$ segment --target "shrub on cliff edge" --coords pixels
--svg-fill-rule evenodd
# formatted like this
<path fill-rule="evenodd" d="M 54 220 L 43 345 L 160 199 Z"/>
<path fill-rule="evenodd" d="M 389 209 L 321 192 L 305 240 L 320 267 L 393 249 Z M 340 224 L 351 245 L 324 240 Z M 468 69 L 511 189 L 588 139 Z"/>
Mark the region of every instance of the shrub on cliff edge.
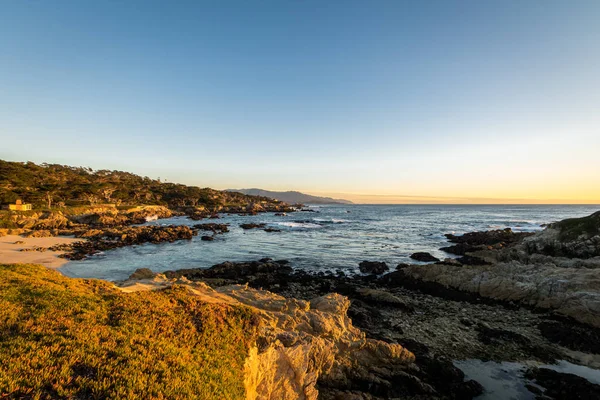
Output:
<path fill-rule="evenodd" d="M 36 398 L 45 399 L 68 398 L 138 398 L 153 399 L 224 398 L 244 398 L 243 367 L 249 345 L 254 342 L 257 329 L 255 315 L 247 308 L 205 303 L 196 298 L 184 287 L 174 287 L 163 291 L 123 293 L 105 281 L 66 278 L 57 272 L 35 265 L 12 264 L 0 266 L 0 384 L 0 398 Z"/>

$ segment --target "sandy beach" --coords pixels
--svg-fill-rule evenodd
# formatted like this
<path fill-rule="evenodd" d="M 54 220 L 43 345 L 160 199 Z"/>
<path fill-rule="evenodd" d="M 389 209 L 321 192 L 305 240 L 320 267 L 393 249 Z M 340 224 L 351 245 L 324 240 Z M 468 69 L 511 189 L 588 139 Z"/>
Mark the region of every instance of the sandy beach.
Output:
<path fill-rule="evenodd" d="M 47 248 L 59 244 L 72 243 L 82 240 L 69 237 L 55 237 L 33 238 L 27 238 L 17 235 L 8 235 L 0 238 L 0 263 L 29 263 L 40 264 L 50 268 L 58 268 L 69 261 L 58 256 L 64 252 L 46 250 L 45 252 L 35 251 L 20 251 L 23 249 L 32 249 L 36 247 L 42 247 Z"/>

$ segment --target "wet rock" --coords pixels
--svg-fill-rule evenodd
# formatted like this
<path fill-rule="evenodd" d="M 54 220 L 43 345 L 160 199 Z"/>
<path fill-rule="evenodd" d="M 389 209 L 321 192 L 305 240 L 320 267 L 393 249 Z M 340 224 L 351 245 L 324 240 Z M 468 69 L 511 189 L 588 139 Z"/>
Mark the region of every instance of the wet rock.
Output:
<path fill-rule="evenodd" d="M 521 232 L 515 233 L 509 228 L 501 230 L 496 230 L 480 232 L 474 232 L 466 233 L 463 235 L 458 236 L 451 234 L 447 234 L 445 235 L 448 240 L 453 243 L 464 244 L 468 246 L 479 246 L 483 245 L 487 246 L 494 245 L 501 243 L 505 245 L 516 243 L 520 241 L 524 238 L 533 235 L 533 233 L 525 232 Z"/>
<path fill-rule="evenodd" d="M 600 398 L 600 385 L 592 383 L 585 379 L 576 375 L 572 374 L 558 372 L 547 368 L 533 368 L 526 372 L 525 377 L 532 380 L 537 384 L 545 388 L 544 394 L 544 398 L 557 399 L 568 399 L 595 400 Z"/>
<path fill-rule="evenodd" d="M 69 251 L 61 257 L 73 260 L 79 260 L 87 258 L 88 256 L 99 252 L 122 247 L 147 243 L 151 243 L 156 244 L 164 242 L 172 242 L 180 240 L 191 240 L 193 236 L 197 235 L 197 231 L 187 226 L 181 226 L 171 225 L 169 226 L 140 226 L 109 228 L 103 229 L 101 232 L 88 237 L 88 240 L 76 242 L 69 245 Z M 66 247 L 60 250 L 66 250 Z"/>
<path fill-rule="evenodd" d="M 266 229 L 262 229 L 266 232 L 270 233 L 277 232 L 281 232 L 281 230 L 280 229 L 272 228 L 264 228 Z"/>
<path fill-rule="evenodd" d="M 229 281 L 228 283 L 239 283 L 254 282 L 258 285 L 263 284 L 264 286 L 284 283 L 285 279 L 293 270 L 291 267 L 281 264 L 270 259 L 266 258 L 258 261 L 234 263 L 230 262 L 226 262 L 215 265 L 209 268 L 182 269 L 175 271 L 168 271 L 164 274 L 169 278 L 185 277 L 191 280 L 212 279 L 221 279 Z"/>
<path fill-rule="evenodd" d="M 440 261 L 440 260 L 429 253 L 427 252 L 416 252 L 411 255 L 410 258 L 418 261 L 425 262 L 436 262 Z"/>
<path fill-rule="evenodd" d="M 578 351 L 600 354 L 600 329 L 579 323 L 570 318 L 566 318 L 554 315 L 553 319 L 540 322 L 538 327 L 542 335 L 550 341 L 573 350 Z"/>
<path fill-rule="evenodd" d="M 365 261 L 359 262 L 359 270 L 364 273 L 374 274 L 378 275 L 383 273 L 389 270 L 389 268 L 385 262 Z"/>
<path fill-rule="evenodd" d="M 468 252 L 472 252 L 486 249 L 488 247 L 484 245 L 472 245 L 464 243 L 459 243 L 454 245 L 440 248 L 440 250 L 444 251 L 451 254 L 460 255 L 464 255 Z"/>
<path fill-rule="evenodd" d="M 263 223 L 246 223 L 244 224 L 240 224 L 240 227 L 245 230 L 256 229 L 261 228 L 265 228 L 267 224 Z"/>
<path fill-rule="evenodd" d="M 209 223 L 206 223 L 202 224 L 197 224 L 193 225 L 193 228 L 198 230 L 209 231 L 213 232 L 215 234 L 220 234 L 224 233 L 229 232 L 229 225 L 227 224 Z"/>
<path fill-rule="evenodd" d="M 483 393 L 483 388 L 478 382 L 471 380 L 465 382 L 465 375 L 459 368 L 455 367 L 451 360 L 442 356 L 424 356 L 416 358 L 416 363 L 431 381 L 432 385 L 441 393 L 447 394 L 452 393 L 452 398 L 463 399 L 471 399 Z"/>
<path fill-rule="evenodd" d="M 214 237 L 212 236 L 201 236 L 201 240 L 204 241 L 214 241 Z"/>

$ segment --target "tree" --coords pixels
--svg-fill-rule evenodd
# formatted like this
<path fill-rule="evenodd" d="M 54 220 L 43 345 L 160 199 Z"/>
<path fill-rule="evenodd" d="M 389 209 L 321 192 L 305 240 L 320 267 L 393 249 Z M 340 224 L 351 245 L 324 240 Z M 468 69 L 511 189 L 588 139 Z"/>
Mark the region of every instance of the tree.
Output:
<path fill-rule="evenodd" d="M 116 191 L 116 188 L 108 187 L 101 189 L 101 193 L 107 203 L 110 203 L 112 194 Z"/>
<path fill-rule="evenodd" d="M 52 203 L 54 195 L 55 194 L 51 191 L 47 191 L 46 194 L 46 200 L 48 209 L 51 209 L 52 207 Z"/>

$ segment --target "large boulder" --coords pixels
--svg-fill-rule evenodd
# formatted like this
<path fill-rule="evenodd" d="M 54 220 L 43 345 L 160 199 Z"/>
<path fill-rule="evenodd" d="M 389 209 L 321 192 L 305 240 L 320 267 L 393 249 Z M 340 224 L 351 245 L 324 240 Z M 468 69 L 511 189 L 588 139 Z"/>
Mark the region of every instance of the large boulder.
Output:
<path fill-rule="evenodd" d="M 416 261 L 427 262 L 439 262 L 440 260 L 429 253 L 427 252 L 416 252 L 411 255 L 410 258 L 416 260 Z"/>
<path fill-rule="evenodd" d="M 359 270 L 364 273 L 373 274 L 379 275 L 384 273 L 390 269 L 385 262 L 367 261 L 363 261 L 359 263 Z"/>

